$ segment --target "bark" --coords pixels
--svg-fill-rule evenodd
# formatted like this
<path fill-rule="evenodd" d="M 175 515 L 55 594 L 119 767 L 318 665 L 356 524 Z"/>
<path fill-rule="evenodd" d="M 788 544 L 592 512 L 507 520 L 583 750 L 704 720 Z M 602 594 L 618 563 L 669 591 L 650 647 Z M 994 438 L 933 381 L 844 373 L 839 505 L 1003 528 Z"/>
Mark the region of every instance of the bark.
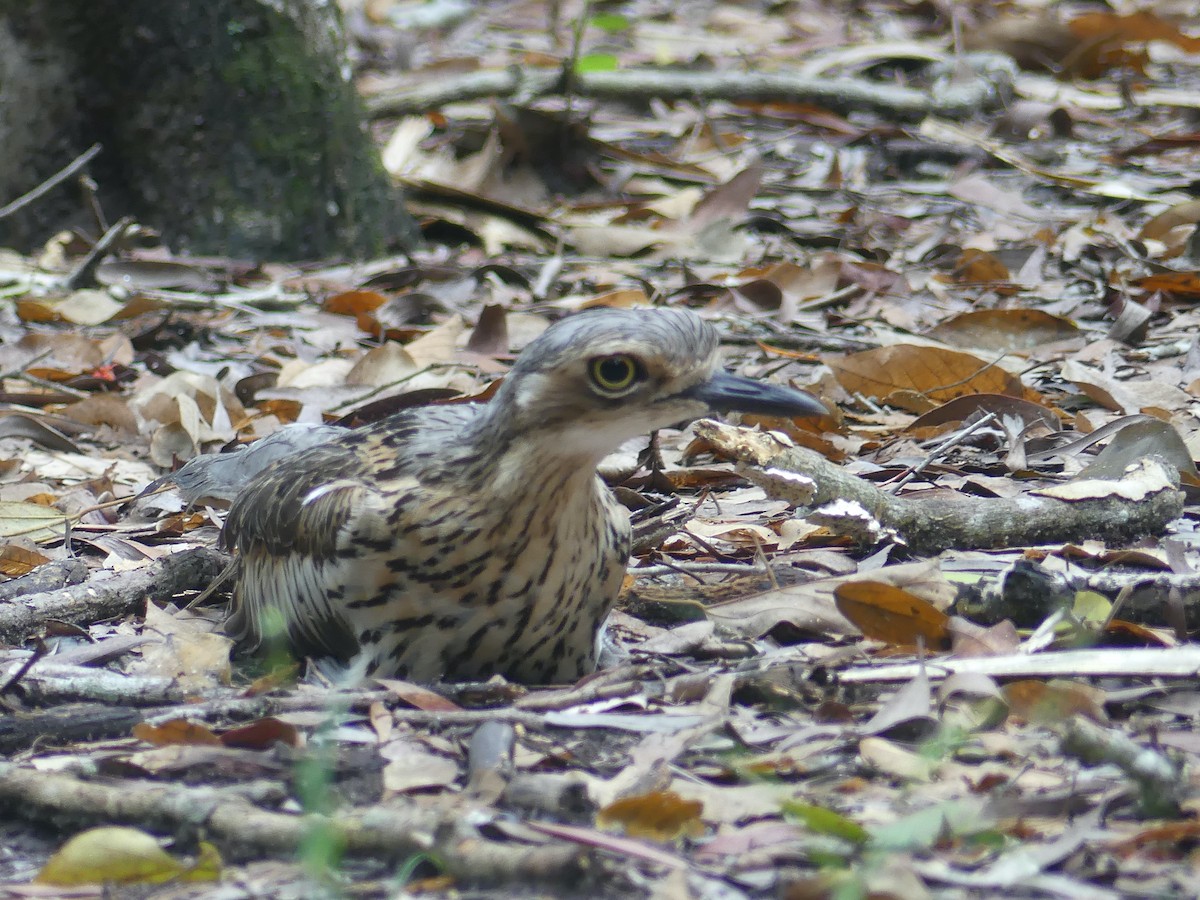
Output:
<path fill-rule="evenodd" d="M 1147 458 L 1120 480 L 1083 481 L 1037 490 L 1013 498 L 939 497 L 897 497 L 844 470 L 818 454 L 801 447 L 787 447 L 768 435 L 704 420 L 696 426 L 697 434 L 745 465 L 742 472 L 773 497 L 812 511 L 837 503 L 857 505 L 859 516 L 845 510 L 826 514 L 826 527 L 857 526 L 867 517 L 918 554 L 935 554 L 950 549 L 993 549 L 1093 539 L 1113 545 L 1126 545 L 1146 536 L 1159 535 L 1182 514 L 1184 499 L 1177 470 L 1157 458 Z"/>
<path fill-rule="evenodd" d="M 0 142 L 6 149 L 0 164 L 0 206 L 36 187 L 96 142 L 104 148 L 89 165 L 108 221 L 127 215 L 159 231 L 174 249 L 241 257 L 302 258 L 362 257 L 413 244 L 415 233 L 362 125 L 361 105 L 347 77 L 337 5 L 323 0 L 222 0 L 191 4 L 161 4 L 150 0 L 79 2 L 0 0 Z M 75 220 L 94 234 L 99 230 L 73 179 L 0 220 L 0 244 L 29 248 Z"/>
<path fill-rule="evenodd" d="M 228 561 L 225 555 L 213 550 L 195 548 L 167 556 L 144 568 L 123 572 L 100 572 L 81 584 L 10 599 L 0 606 L 0 640 L 10 643 L 18 643 L 39 630 L 51 619 L 76 624 L 87 625 L 113 617 L 144 613 L 146 601 L 152 597 L 169 598 L 174 594 L 202 588 L 219 575 Z"/>

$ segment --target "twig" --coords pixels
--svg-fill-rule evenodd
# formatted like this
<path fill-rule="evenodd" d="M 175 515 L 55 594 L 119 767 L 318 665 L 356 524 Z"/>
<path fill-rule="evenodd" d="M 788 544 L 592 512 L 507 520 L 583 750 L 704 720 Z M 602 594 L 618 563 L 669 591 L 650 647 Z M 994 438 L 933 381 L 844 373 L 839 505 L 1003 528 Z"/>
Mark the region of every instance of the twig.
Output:
<path fill-rule="evenodd" d="M 27 573 L 0 584 L 0 602 L 10 601 L 27 595 L 60 589 L 81 583 L 87 577 L 87 567 L 82 561 L 76 558 L 46 562 Z"/>
<path fill-rule="evenodd" d="M 44 642 L 38 641 L 33 651 L 29 656 L 0 686 L 0 697 L 9 692 L 22 680 L 36 662 L 47 654 L 47 647 Z"/>
<path fill-rule="evenodd" d="M 591 0 L 585 0 L 573 26 L 572 45 L 568 56 L 563 65 L 563 79 L 562 92 L 565 98 L 565 120 L 569 122 L 573 114 L 573 108 L 576 92 L 577 66 L 582 46 L 583 37 L 590 13 Z M 564 144 L 569 140 L 568 131 L 564 129 L 562 137 Z"/>
<path fill-rule="evenodd" d="M 122 218 L 109 229 L 105 233 L 71 274 L 64 280 L 63 285 L 67 290 L 75 290 L 92 280 L 96 269 L 107 256 L 114 245 L 125 237 L 127 230 L 134 220 L 132 216 L 127 216 Z"/>
<path fill-rule="evenodd" d="M 67 165 L 34 188 L 6 205 L 0 208 L 0 219 L 11 215 L 40 198 L 84 168 L 88 163 L 100 153 L 102 148 L 100 144 L 94 144 Z"/>
<path fill-rule="evenodd" d="M 577 96 L 630 102 L 687 99 L 741 102 L 815 102 L 838 112 L 878 112 L 897 119 L 918 120 L 930 115 L 946 118 L 965 118 L 999 105 L 1009 86 L 998 71 L 979 73 L 971 80 L 943 87 L 935 92 L 853 78 L 810 77 L 791 72 L 696 72 L 663 68 L 650 68 L 603 72 L 576 72 L 571 88 Z M 422 113 L 449 103 L 492 97 L 537 97 L 561 91 L 561 70 L 531 71 L 513 69 L 479 72 L 379 93 L 365 100 L 371 117 L 401 116 Z"/>
<path fill-rule="evenodd" d="M 981 674 L 999 678 L 1095 677 L 1180 678 L 1195 679 L 1200 672 L 1200 650 L 1194 644 L 1171 648 L 1097 648 L 977 658 L 935 658 L 919 665 L 915 663 L 857 665 L 837 672 L 837 679 L 844 683 L 877 683 L 909 681 L 924 667 L 931 679 L 939 680 L 955 673 Z"/>
<path fill-rule="evenodd" d="M 466 816 L 457 798 L 444 809 L 424 808 L 414 803 L 365 806 L 339 812 L 331 816 L 289 814 L 265 810 L 230 792 L 219 789 L 127 780 L 100 783 L 0 762 L 0 805 L 30 820 L 93 823 L 120 822 L 183 836 L 201 833 L 221 845 L 233 857 L 243 858 L 256 852 L 293 855 L 317 828 L 325 830 L 349 853 L 401 858 L 415 853 L 435 852 L 451 874 L 465 881 L 494 882 L 578 879 L 586 856 L 574 847 L 557 845 L 533 846 L 489 840 L 478 829 L 488 817 L 483 809 Z"/>
<path fill-rule="evenodd" d="M 98 573 L 80 585 L 26 596 L 0 606 L 0 640 L 15 644 L 39 629 L 50 619 L 85 624 L 142 610 L 150 595 L 167 596 L 203 586 L 223 569 L 227 557 L 214 550 L 196 547 L 166 556 L 144 568 L 118 573 Z"/>
<path fill-rule="evenodd" d="M 757 574 L 763 572 L 765 565 L 757 561 L 748 561 L 744 563 L 694 562 L 663 563 L 630 569 L 630 573 L 636 577 L 654 577 L 672 574 L 682 574 L 694 577 L 698 574 Z"/>
<path fill-rule="evenodd" d="M 937 446 L 919 463 L 911 468 L 897 481 L 888 486 L 891 493 L 896 493 L 923 472 L 935 461 L 940 458 L 951 448 L 961 443 L 968 437 L 996 419 L 995 411 L 988 413 L 968 426 L 958 430 Z"/>
<path fill-rule="evenodd" d="M 1180 767 L 1159 751 L 1141 745 L 1122 732 L 1104 727 L 1077 716 L 1066 719 L 1058 729 L 1064 751 L 1092 765 L 1111 764 L 1118 767 L 1138 785 L 1138 802 L 1147 815 L 1158 818 L 1179 816 L 1180 803 L 1186 793 L 1185 782 Z"/>

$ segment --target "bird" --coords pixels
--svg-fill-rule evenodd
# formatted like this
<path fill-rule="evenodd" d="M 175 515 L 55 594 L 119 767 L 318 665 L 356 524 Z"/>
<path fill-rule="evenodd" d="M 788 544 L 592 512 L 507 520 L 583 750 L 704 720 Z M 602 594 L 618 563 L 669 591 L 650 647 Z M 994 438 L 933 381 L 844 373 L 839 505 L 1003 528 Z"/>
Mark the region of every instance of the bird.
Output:
<path fill-rule="evenodd" d="M 276 460 L 346 433 L 346 429 L 336 425 L 309 423 L 291 423 L 249 445 L 239 445 L 229 452 L 212 453 L 197 455 L 177 469 L 150 482 L 139 493 L 135 499 L 141 499 L 169 487 L 174 488 L 189 506 L 208 500 L 233 501 L 249 481 Z"/>
<path fill-rule="evenodd" d="M 595 471 L 602 458 L 638 435 L 712 414 L 733 411 L 806 418 L 827 414 L 823 403 L 807 392 L 733 375 L 720 367 L 717 330 L 690 309 L 650 308 L 590 308 L 555 321 L 520 353 L 489 402 L 412 407 L 274 462 L 242 488 L 230 507 L 220 538 L 238 566 L 227 632 L 246 648 L 282 638 L 295 656 L 328 657 L 371 675 L 426 683 L 485 680 L 499 674 L 514 683 L 571 684 L 596 669 L 598 646 L 630 560 L 629 516 Z"/>

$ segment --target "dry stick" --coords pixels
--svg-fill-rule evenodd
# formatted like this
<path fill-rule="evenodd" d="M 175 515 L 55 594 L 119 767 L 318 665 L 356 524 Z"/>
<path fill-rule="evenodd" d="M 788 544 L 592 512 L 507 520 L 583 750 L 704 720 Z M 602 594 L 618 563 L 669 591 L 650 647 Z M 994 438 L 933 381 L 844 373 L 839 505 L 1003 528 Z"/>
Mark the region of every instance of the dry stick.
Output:
<path fill-rule="evenodd" d="M 60 184 L 70 178 L 81 170 L 97 155 L 101 152 L 101 145 L 94 144 L 66 166 L 36 187 L 4 206 L 0 208 L 0 219 L 7 217 L 39 199 Z"/>
<path fill-rule="evenodd" d="M 1138 476 L 1121 480 L 1122 492 L 1113 489 L 1115 482 L 1093 482 L 1095 494 L 1066 499 L 1034 491 L 1014 498 L 942 497 L 929 498 L 895 497 L 805 448 L 789 447 L 771 435 L 704 420 L 696 424 L 696 434 L 741 462 L 744 475 L 764 488 L 770 496 L 813 509 L 838 500 L 858 503 L 880 524 L 895 531 L 915 553 L 936 553 L 949 549 L 985 549 L 1053 543 L 1086 538 L 1124 544 L 1149 534 L 1158 534 L 1182 514 L 1184 495 L 1178 488 L 1178 471 L 1153 457 L 1141 461 Z M 810 496 L 802 493 L 809 480 L 814 487 Z"/>
<path fill-rule="evenodd" d="M 142 569 L 104 575 L 98 574 L 79 585 L 16 598 L 0 606 L 0 641 L 17 644 L 53 619 L 75 624 L 87 624 L 144 610 L 145 602 L 152 596 L 168 596 L 201 587 L 215 577 L 225 566 L 227 557 L 217 551 L 205 548 L 192 548 L 165 557 Z"/>
<path fill-rule="evenodd" d="M 590 14 L 591 0 L 584 0 L 583 5 L 573 25 L 572 45 L 568 58 L 564 61 L 562 77 L 562 92 L 565 98 L 565 110 L 564 121 L 570 121 L 572 117 L 575 94 L 575 86 L 578 75 L 577 66 L 582 46 L 582 41 L 587 25 Z M 560 148 L 564 153 L 567 149 L 566 145 L 569 140 L 569 131 L 564 129 L 562 136 L 563 146 Z"/>
<path fill-rule="evenodd" d="M 996 419 L 997 415 L 993 410 L 964 428 L 960 429 L 930 451 L 924 460 L 912 467 L 897 481 L 889 485 L 890 493 L 896 493 L 922 473 L 937 460 L 943 457 L 948 450 L 964 441 L 971 435 Z"/>
<path fill-rule="evenodd" d="M 655 100 L 721 100 L 749 102 L 815 102 L 838 112 L 875 111 L 896 118 L 919 120 L 930 114 L 946 118 L 965 118 L 998 105 L 1007 90 L 1006 77 L 1000 72 L 983 73 L 966 82 L 947 85 L 933 92 L 851 78 L 810 77 L 788 72 L 697 72 L 667 69 L 634 69 L 618 71 L 574 73 L 571 86 L 574 95 L 596 99 L 644 102 Z M 525 99 L 557 93 L 562 88 L 562 71 L 512 69 L 480 72 L 380 93 L 365 100 L 372 118 L 418 114 L 453 102 L 518 95 Z"/>
<path fill-rule="evenodd" d="M 64 280 L 63 285 L 67 290 L 75 290 L 92 280 L 95 271 L 107 256 L 114 245 L 125 237 L 127 230 L 134 220 L 131 215 L 122 218 L 104 233 L 92 249 L 71 274 Z"/>
<path fill-rule="evenodd" d="M 350 854 L 401 857 L 423 852 L 435 852 L 451 874 L 465 881 L 543 881 L 580 877 L 586 857 L 576 847 L 503 844 L 485 839 L 465 818 L 460 801 L 443 810 L 394 805 L 360 807 L 331 816 L 286 814 L 264 810 L 243 799 L 217 789 L 125 780 L 90 782 L 67 775 L 23 768 L 11 763 L 0 762 L 0 805 L 28 819 L 83 824 L 117 822 L 185 836 L 197 835 L 218 843 L 230 856 L 244 858 L 263 853 L 292 855 L 316 829 L 326 829 Z"/>
<path fill-rule="evenodd" d="M 1106 728 L 1079 716 L 1068 719 L 1056 728 L 1060 736 L 1064 752 L 1078 758 L 1091 765 L 1113 764 L 1117 766 L 1139 786 L 1138 798 L 1143 810 L 1155 817 L 1178 816 L 1180 804 L 1187 792 L 1180 767 L 1162 752 L 1140 744 L 1122 731 Z"/>
<path fill-rule="evenodd" d="M 0 585 L 0 603 L 24 596 L 63 588 L 83 582 L 87 575 L 87 568 L 83 561 L 77 558 L 69 558 L 62 560 L 52 560 L 42 564 L 28 573 L 14 578 Z"/>

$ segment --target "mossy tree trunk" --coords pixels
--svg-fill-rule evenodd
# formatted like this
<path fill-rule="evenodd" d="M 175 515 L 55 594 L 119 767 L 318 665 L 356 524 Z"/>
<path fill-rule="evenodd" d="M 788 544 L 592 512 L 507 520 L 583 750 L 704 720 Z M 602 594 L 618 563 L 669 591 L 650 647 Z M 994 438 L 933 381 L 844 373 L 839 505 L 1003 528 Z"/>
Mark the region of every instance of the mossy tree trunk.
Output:
<path fill-rule="evenodd" d="M 127 214 L 161 231 L 167 243 L 179 250 L 253 258 L 302 259 L 369 256 L 413 245 L 415 232 L 363 126 L 360 103 L 349 82 L 337 5 L 327 0 L 207 0 L 201 3 L 165 3 L 149 0 L 0 0 L 0 197 L 0 205 L 31 189 L 95 141 L 105 148 L 91 167 L 108 220 Z M 0 220 L 0 243 L 28 249 L 65 225 L 86 222 L 87 214 L 76 187 L 65 185 L 15 215 Z"/>

